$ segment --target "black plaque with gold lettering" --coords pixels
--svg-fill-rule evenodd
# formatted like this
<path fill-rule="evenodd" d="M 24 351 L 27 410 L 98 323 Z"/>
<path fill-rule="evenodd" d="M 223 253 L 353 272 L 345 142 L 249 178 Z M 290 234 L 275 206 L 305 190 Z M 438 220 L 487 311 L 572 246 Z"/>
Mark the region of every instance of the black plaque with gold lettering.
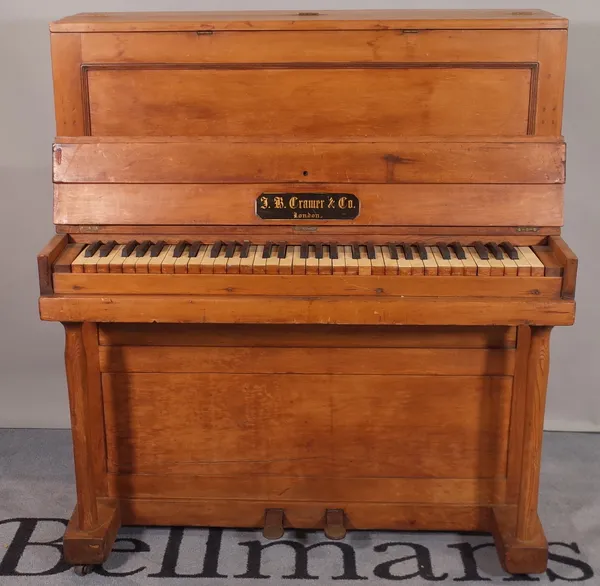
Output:
<path fill-rule="evenodd" d="M 256 199 L 256 213 L 259 218 L 269 220 L 351 220 L 358 217 L 360 209 L 360 201 L 354 194 L 336 193 L 263 193 Z"/>

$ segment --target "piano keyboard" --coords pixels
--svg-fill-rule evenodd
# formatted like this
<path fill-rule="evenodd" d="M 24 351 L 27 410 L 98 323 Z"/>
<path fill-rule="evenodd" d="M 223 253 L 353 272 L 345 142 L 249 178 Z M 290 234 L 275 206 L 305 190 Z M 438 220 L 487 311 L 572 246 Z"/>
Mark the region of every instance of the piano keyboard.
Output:
<path fill-rule="evenodd" d="M 475 242 L 470 245 L 464 245 L 457 242 L 428 245 L 417 243 L 396 243 L 380 244 L 352 242 L 346 244 L 317 242 L 288 245 L 284 242 L 268 242 L 257 244 L 247 241 L 219 241 L 211 243 L 181 241 L 176 244 L 135 240 L 120 244 L 114 241 L 104 242 L 97 241 L 85 246 L 70 266 L 73 273 L 225 274 L 350 275 L 512 276 L 544 276 L 547 269 L 532 247 L 512 245 L 508 242 Z"/>

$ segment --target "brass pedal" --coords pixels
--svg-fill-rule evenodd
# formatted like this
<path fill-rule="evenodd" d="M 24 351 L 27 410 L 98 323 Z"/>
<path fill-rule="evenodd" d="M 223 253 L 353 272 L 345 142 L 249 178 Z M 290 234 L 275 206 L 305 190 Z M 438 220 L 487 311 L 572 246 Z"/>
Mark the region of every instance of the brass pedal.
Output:
<path fill-rule="evenodd" d="M 263 532 L 263 536 L 267 539 L 272 540 L 276 540 L 282 537 L 284 533 L 284 509 L 265 509 L 265 516 Z"/>
<path fill-rule="evenodd" d="M 324 532 L 327 537 L 332 540 L 342 540 L 346 535 L 346 530 L 344 524 L 344 513 L 343 509 L 327 509 L 326 511 Z"/>

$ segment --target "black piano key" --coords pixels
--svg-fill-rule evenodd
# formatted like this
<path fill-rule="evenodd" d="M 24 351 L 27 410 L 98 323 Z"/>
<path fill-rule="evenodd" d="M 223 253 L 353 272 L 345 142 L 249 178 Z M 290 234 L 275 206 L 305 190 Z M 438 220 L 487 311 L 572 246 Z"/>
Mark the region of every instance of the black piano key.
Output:
<path fill-rule="evenodd" d="M 262 257 L 263 258 L 267 259 L 271 257 L 273 248 L 274 247 L 274 243 L 269 241 L 264 246 Z"/>
<path fill-rule="evenodd" d="M 357 242 L 353 242 L 352 244 L 351 242 L 351 250 L 352 258 L 355 259 L 361 259 L 360 246 Z"/>
<path fill-rule="evenodd" d="M 323 244 L 321 243 L 315 243 L 315 258 L 318 259 L 322 259 L 323 257 Z"/>
<path fill-rule="evenodd" d="M 427 260 L 428 256 L 426 248 L 424 244 L 422 243 L 416 243 L 416 247 L 419 254 L 420 259 L 423 260 Z"/>
<path fill-rule="evenodd" d="M 413 260 L 413 253 L 412 249 L 410 245 L 406 243 L 401 243 L 400 246 L 402 247 L 406 260 Z"/>
<path fill-rule="evenodd" d="M 277 258 L 282 259 L 286 258 L 287 254 L 287 242 L 283 242 L 278 245 L 278 249 Z"/>
<path fill-rule="evenodd" d="M 224 244 L 222 241 L 218 240 L 213 245 L 210 252 L 210 258 L 216 258 L 219 256 L 221 249 L 222 248 Z"/>
<path fill-rule="evenodd" d="M 99 254 L 101 258 L 107 257 L 109 253 L 113 250 L 117 243 L 113 240 L 111 240 L 101 246 Z"/>
<path fill-rule="evenodd" d="M 309 254 L 309 243 L 305 242 L 304 241 L 301 245 L 300 250 L 300 258 L 303 259 L 307 259 Z"/>
<path fill-rule="evenodd" d="M 195 241 L 191 243 L 189 250 L 189 258 L 193 258 L 197 257 L 199 252 L 202 245 L 202 242 L 198 241 Z"/>
<path fill-rule="evenodd" d="M 479 256 L 482 260 L 488 260 L 489 258 L 489 253 L 487 249 L 483 244 L 481 241 L 477 241 L 473 244 Z"/>
<path fill-rule="evenodd" d="M 448 247 L 445 243 L 441 242 L 435 243 L 438 248 L 443 259 L 446 260 L 450 260 L 451 258 L 450 252 Z"/>
<path fill-rule="evenodd" d="M 150 247 L 151 243 L 149 240 L 145 240 L 136 247 L 135 252 L 136 257 L 140 258 L 144 256 Z"/>
<path fill-rule="evenodd" d="M 138 246 L 138 242 L 136 240 L 132 240 L 127 243 L 124 247 L 122 251 L 122 257 L 129 257 L 137 246 Z"/>
<path fill-rule="evenodd" d="M 367 242 L 366 245 L 367 253 L 367 257 L 371 260 L 376 259 L 376 253 L 374 245 L 372 242 Z"/>
<path fill-rule="evenodd" d="M 85 253 L 85 257 L 89 258 L 93 256 L 103 244 L 101 241 L 95 241 L 86 248 Z"/>
<path fill-rule="evenodd" d="M 466 255 L 464 249 L 460 243 L 458 242 L 454 242 L 450 245 L 456 254 L 457 258 L 460 260 L 464 260 L 466 259 Z"/>
<path fill-rule="evenodd" d="M 502 251 L 499 247 L 495 242 L 490 242 L 485 246 L 491 251 L 494 256 L 495 259 L 499 260 L 503 260 L 504 256 Z"/>
<path fill-rule="evenodd" d="M 188 245 L 187 241 L 183 240 L 177 243 L 173 252 L 173 257 L 176 258 L 180 258 Z"/>
<path fill-rule="evenodd" d="M 249 255 L 249 250 L 251 245 L 251 241 L 246 240 L 244 241 L 243 241 L 240 253 L 240 258 L 247 258 Z"/>
<path fill-rule="evenodd" d="M 163 249 L 166 245 L 165 241 L 161 240 L 152 245 L 150 249 L 150 254 L 152 258 L 156 258 L 162 251 Z"/>
<path fill-rule="evenodd" d="M 399 258 L 396 244 L 388 241 L 387 245 L 389 253 L 391 259 L 396 260 Z"/>
<path fill-rule="evenodd" d="M 338 247 L 337 243 L 330 243 L 329 246 L 329 255 L 331 259 L 337 259 L 339 258 Z"/>
<path fill-rule="evenodd" d="M 506 253 L 511 260 L 518 260 L 519 256 L 518 257 L 518 252 L 514 246 L 510 243 L 506 241 L 505 241 L 500 244 L 500 246 Z"/>
<path fill-rule="evenodd" d="M 231 241 L 226 244 L 226 248 L 225 257 L 227 258 L 231 258 L 234 256 L 237 244 L 237 242 L 235 241 Z"/>

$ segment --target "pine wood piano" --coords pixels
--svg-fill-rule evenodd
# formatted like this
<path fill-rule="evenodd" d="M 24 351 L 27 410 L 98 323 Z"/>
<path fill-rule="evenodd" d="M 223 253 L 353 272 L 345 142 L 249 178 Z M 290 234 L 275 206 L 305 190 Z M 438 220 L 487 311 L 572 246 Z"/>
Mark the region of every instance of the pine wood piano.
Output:
<path fill-rule="evenodd" d="M 268 538 L 280 538 L 285 528 L 323 529 L 334 540 L 352 529 L 490 531 L 508 572 L 543 572 L 548 548 L 537 512 L 542 433 L 551 328 L 573 324 L 577 259 L 562 238 L 565 149 L 561 128 L 568 22 L 543 11 L 415 11 L 83 14 L 51 24 L 57 132 L 53 153 L 55 235 L 38 257 L 41 319 L 61 322 L 66 330 L 66 365 L 74 446 L 77 504 L 64 538 L 65 559 L 81 566 L 105 561 L 121 524 L 261 527 Z"/>

